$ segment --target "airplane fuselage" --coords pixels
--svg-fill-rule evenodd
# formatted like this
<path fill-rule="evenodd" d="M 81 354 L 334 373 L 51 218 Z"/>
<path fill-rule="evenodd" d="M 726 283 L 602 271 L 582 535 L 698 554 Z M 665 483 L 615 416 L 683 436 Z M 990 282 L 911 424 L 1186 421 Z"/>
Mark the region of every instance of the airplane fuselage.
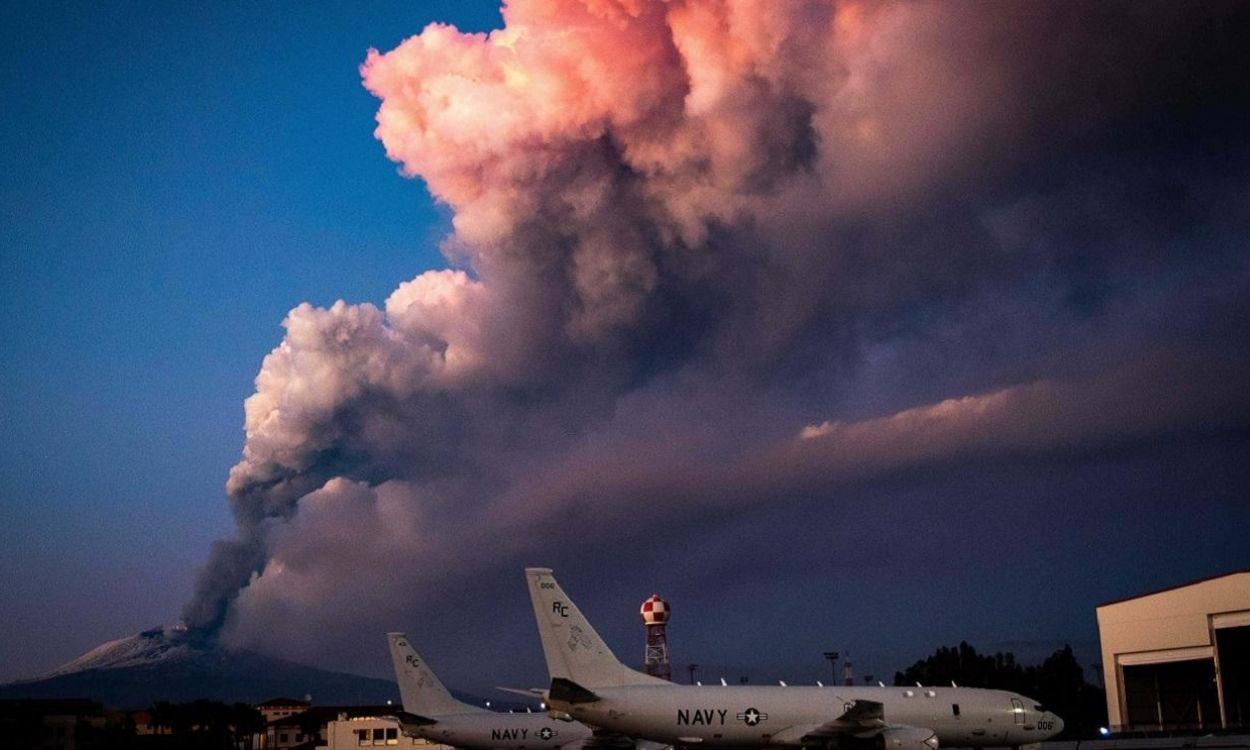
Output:
<path fill-rule="evenodd" d="M 1020 745 L 1038 742 L 1059 733 L 1063 722 L 1028 698 L 1010 692 L 969 688 L 717 686 L 644 685 L 594 688 L 599 700 L 583 703 L 552 702 L 552 707 L 588 724 L 615 732 L 670 744 L 696 744 L 710 746 L 742 746 L 795 745 L 814 728 L 842 715 L 857 699 L 882 703 L 885 724 L 891 727 L 904 726 L 931 729 L 942 746 L 970 747 Z"/>
<path fill-rule="evenodd" d="M 480 712 L 460 715 L 440 716 L 434 724 L 418 726 L 404 725 L 404 732 L 435 742 L 473 750 L 553 750 L 588 739 L 592 733 L 588 727 L 574 722 L 554 719 L 545 714 Z"/>

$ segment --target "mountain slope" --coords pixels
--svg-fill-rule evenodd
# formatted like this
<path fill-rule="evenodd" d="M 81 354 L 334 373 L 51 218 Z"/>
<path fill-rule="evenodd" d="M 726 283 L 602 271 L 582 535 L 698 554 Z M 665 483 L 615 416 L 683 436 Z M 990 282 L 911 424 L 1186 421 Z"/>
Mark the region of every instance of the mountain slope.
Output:
<path fill-rule="evenodd" d="M 177 628 L 159 628 L 103 644 L 40 678 L 0 685 L 0 699 L 87 697 L 117 708 L 141 708 L 162 700 L 177 702 L 204 698 L 229 702 L 239 701 L 253 703 L 277 696 L 301 697 L 309 694 L 317 705 L 380 704 L 392 699 L 398 704 L 398 689 L 392 681 L 327 671 L 248 651 L 224 649 Z"/>

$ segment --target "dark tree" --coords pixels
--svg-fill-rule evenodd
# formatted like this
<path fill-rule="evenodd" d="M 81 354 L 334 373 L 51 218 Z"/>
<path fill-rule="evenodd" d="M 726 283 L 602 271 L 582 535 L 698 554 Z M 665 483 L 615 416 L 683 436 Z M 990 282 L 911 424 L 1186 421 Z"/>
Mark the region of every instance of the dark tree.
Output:
<path fill-rule="evenodd" d="M 159 703 L 151 709 L 154 722 L 170 729 L 171 734 L 152 739 L 152 746 L 217 750 L 221 748 L 234 748 L 237 741 L 247 739 L 255 732 L 263 731 L 265 723 L 262 715 L 252 707 L 242 703 L 230 705 L 209 700 L 198 700 L 182 704 Z"/>
<path fill-rule="evenodd" d="M 1047 709 L 1064 719 L 1065 729 L 1061 737 L 1091 737 L 1107 722 L 1103 690 L 1085 681 L 1083 670 L 1068 645 L 1054 652 L 1039 665 L 1026 667 L 1018 664 L 1011 653 L 980 654 L 968 643 L 962 642 L 956 647 L 941 647 L 932 655 L 895 674 L 895 685 L 946 685 L 953 682 L 962 687 L 979 687 L 1012 691 L 1037 700 Z"/>

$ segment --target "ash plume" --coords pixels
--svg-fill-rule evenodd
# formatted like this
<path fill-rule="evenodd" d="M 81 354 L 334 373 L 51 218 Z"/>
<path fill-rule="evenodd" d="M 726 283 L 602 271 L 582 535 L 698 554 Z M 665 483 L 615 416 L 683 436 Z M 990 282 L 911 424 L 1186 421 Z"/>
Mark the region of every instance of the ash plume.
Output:
<path fill-rule="evenodd" d="M 627 508 L 661 503 L 679 518 L 709 508 L 775 503 L 801 492 L 836 500 L 838 486 L 916 465 L 1194 436 L 1214 412 L 1225 431 L 1250 425 L 1247 397 L 1227 388 L 1160 390 L 1211 371 L 1242 373 L 1248 272 L 1240 235 L 1247 226 L 1245 141 L 1229 124 L 1247 113 L 1246 52 L 1231 36 L 1248 21 L 1242 4 L 850 2 L 803 0 L 510 0 L 501 30 L 475 35 L 435 23 L 389 52 L 370 51 L 361 68 L 364 85 L 379 101 L 376 134 L 389 157 L 453 212 L 453 231 L 442 246 L 449 265 L 403 282 L 383 304 L 299 305 L 286 316 L 284 340 L 265 358 L 245 408 L 246 443 L 226 485 L 239 534 L 215 547 L 184 617 L 193 628 L 253 645 L 290 626 L 337 637 L 347 625 L 317 618 L 318 607 L 348 606 L 384 612 L 446 596 L 445 572 L 502 568 L 530 546 L 518 529 L 559 537 L 556 515 L 614 518 Z M 389 573 L 374 591 L 356 591 L 350 582 L 379 569 Z M 587 544 L 612 532 L 608 523 L 578 527 Z M 1115 392 L 1115 409 L 1103 412 L 1096 397 Z M 1137 417 L 1166 396 L 1156 420 Z"/>

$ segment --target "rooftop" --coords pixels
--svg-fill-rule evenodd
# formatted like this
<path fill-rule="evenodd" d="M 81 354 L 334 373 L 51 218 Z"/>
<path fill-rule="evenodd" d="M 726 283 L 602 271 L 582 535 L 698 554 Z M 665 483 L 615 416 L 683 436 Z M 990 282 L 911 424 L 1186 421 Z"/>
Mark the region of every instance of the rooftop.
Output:
<path fill-rule="evenodd" d="M 1100 608 L 1159 594 L 1229 577 L 1250 573 L 1250 569 L 1241 569 L 1201 578 L 1183 583 L 1100 603 L 1095 608 Z"/>

